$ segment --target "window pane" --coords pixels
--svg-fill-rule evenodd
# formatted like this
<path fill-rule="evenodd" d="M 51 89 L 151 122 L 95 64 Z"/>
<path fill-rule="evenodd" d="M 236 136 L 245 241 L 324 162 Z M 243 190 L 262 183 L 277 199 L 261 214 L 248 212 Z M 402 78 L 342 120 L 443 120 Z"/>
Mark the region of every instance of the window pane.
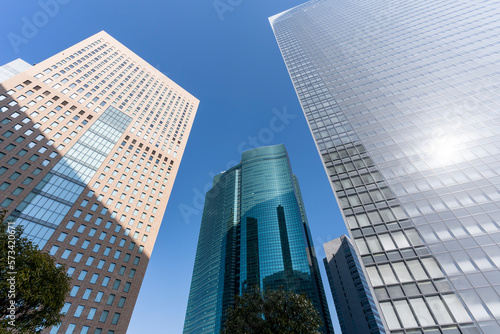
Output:
<path fill-rule="evenodd" d="M 387 303 L 381 303 L 380 305 L 385 319 L 386 319 L 389 329 L 390 330 L 401 328 L 399 321 L 390 302 L 385 302 Z"/>
<path fill-rule="evenodd" d="M 378 240 L 376 236 L 370 236 L 372 237 L 367 237 L 367 243 L 372 253 L 382 252 L 382 249 Z"/>
<path fill-rule="evenodd" d="M 385 251 L 386 250 L 392 250 L 396 249 L 396 247 L 392 239 L 389 234 L 383 234 L 379 235 L 380 240 Z"/>
<path fill-rule="evenodd" d="M 398 247 L 401 248 L 410 247 L 410 245 L 402 232 L 396 232 L 391 234 L 393 236 Z"/>
<path fill-rule="evenodd" d="M 386 285 L 391 284 L 398 283 L 398 282 L 390 266 L 391 265 L 385 264 L 387 265 L 383 265 L 379 266 L 379 268 L 381 275 L 383 278 Z"/>
<path fill-rule="evenodd" d="M 403 327 L 416 327 L 417 323 L 411 311 L 407 301 L 405 300 L 401 300 L 399 301 L 395 301 L 394 303 L 397 313 L 403 324 Z"/>
<path fill-rule="evenodd" d="M 94 317 L 97 309 L 95 308 L 91 308 L 87 317 L 87 320 L 93 320 Z"/>
<path fill-rule="evenodd" d="M 421 326 L 430 326 L 435 324 L 435 323 L 427 307 L 422 298 L 418 298 L 414 299 L 410 299 L 410 303 L 416 315 Z"/>
<path fill-rule="evenodd" d="M 413 280 L 404 262 L 400 262 L 396 263 L 393 263 L 393 266 L 394 270 L 400 281 L 401 282 L 408 282 L 413 281 Z"/>
<path fill-rule="evenodd" d="M 418 260 L 407 261 L 410 270 L 413 275 L 417 281 L 418 280 L 427 279 L 427 276 L 424 271 L 421 265 Z"/>
<path fill-rule="evenodd" d="M 364 239 L 360 238 L 361 239 L 355 239 L 357 245 L 360 253 L 360 255 L 364 255 L 369 254 L 369 251 Z"/>
<path fill-rule="evenodd" d="M 405 232 L 408 238 L 413 246 L 418 246 L 423 244 L 421 239 L 417 231 L 413 229 L 409 229 L 411 230 L 405 230 Z"/>
<path fill-rule="evenodd" d="M 107 318 L 109 311 L 105 310 L 104 310 L 101 315 L 101 316 L 99 320 L 101 322 L 105 322 Z"/>
<path fill-rule="evenodd" d="M 455 294 L 452 294 L 448 295 L 444 295 L 443 298 L 446 303 L 453 314 L 457 322 L 467 322 L 471 321 L 470 317 L 467 312 L 458 298 Z"/>
<path fill-rule="evenodd" d="M 383 283 L 381 279 L 375 266 L 371 266 L 373 267 L 367 267 L 366 269 L 370 280 L 373 286 L 376 286 L 383 285 Z"/>
<path fill-rule="evenodd" d="M 427 300 L 429 304 L 429 306 L 432 311 L 438 322 L 442 324 L 445 323 L 449 323 L 453 321 L 445 306 L 442 301 L 438 296 L 433 296 L 435 297 L 427 297 Z"/>
<path fill-rule="evenodd" d="M 425 268 L 429 274 L 432 278 L 436 278 L 443 277 L 443 274 L 441 270 L 434 259 L 432 258 L 425 258 L 421 260 Z"/>

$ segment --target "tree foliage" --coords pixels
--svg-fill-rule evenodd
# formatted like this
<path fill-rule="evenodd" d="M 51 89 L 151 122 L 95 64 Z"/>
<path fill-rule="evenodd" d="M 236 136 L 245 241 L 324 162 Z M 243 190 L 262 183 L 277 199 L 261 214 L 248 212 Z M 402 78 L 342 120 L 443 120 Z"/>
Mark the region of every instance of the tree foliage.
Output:
<path fill-rule="evenodd" d="M 23 228 L 19 227 L 14 229 L 12 224 L 5 221 L 5 212 L 0 212 L 0 332 L 21 334 L 28 333 L 39 333 L 45 328 L 60 323 L 63 317 L 60 313 L 70 289 L 71 278 L 67 276 L 64 266 L 57 267 L 54 259 L 48 254 L 39 250 L 31 241 L 22 236 Z"/>
<path fill-rule="evenodd" d="M 310 300 L 304 295 L 300 295 L 290 291 L 286 291 L 282 289 L 274 290 L 267 290 L 263 292 L 258 289 L 252 289 L 254 290 L 241 296 L 236 296 L 234 306 L 228 310 L 224 329 L 221 333 L 228 334 L 295 334 L 317 334 L 322 323 L 319 313 L 314 307 Z"/>

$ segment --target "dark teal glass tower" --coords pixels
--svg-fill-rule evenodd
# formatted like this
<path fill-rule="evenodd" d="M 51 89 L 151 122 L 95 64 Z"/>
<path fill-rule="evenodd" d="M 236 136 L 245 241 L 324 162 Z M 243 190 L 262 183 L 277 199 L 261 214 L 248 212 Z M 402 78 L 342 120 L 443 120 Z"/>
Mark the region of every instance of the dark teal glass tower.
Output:
<path fill-rule="evenodd" d="M 333 329 L 315 253 L 297 179 L 293 174 L 285 147 L 280 145 L 258 148 L 243 153 L 241 163 L 214 177 L 213 187 L 206 195 L 184 329 L 184 333 L 219 333 L 223 327 L 226 311 L 231 306 L 235 295 L 240 294 L 257 285 L 262 289 L 275 289 L 281 287 L 300 293 L 305 293 L 311 300 L 319 312 L 325 325 L 322 329 L 324 333 L 333 333 Z"/>

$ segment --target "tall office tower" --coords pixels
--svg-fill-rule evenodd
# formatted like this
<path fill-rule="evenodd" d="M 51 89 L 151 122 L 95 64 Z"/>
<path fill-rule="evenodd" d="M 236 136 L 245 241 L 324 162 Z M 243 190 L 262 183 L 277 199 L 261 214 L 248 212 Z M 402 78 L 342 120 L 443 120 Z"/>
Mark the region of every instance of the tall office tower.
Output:
<path fill-rule="evenodd" d="M 103 31 L 0 83 L 0 162 L 1 207 L 7 210 L 12 220 L 25 227 L 25 234 L 67 268 L 73 279 L 71 292 L 63 309 L 66 315 L 60 327 L 48 329 L 44 333 L 76 333 L 99 334 L 125 333 L 133 310 L 195 115 L 199 101 Z"/>
<path fill-rule="evenodd" d="M 360 263 L 359 259 L 351 242 L 346 235 L 323 244 L 326 256 L 327 257 L 323 259 L 336 309 L 339 322 L 343 334 L 355 333 L 358 334 L 385 334 L 385 330 L 368 284 Z"/>
<path fill-rule="evenodd" d="M 270 22 L 350 234 L 360 254 L 386 325 L 390 333 L 500 333 L 500 149 L 498 137 L 500 117 L 499 70 L 500 5 L 498 1 L 432 0 L 395 1 L 355 0 L 314 0 L 271 17 Z"/>
<path fill-rule="evenodd" d="M 226 318 L 226 312 L 233 304 L 234 296 L 243 293 L 256 286 L 263 290 L 280 288 L 306 294 L 314 304 L 325 324 L 323 333 L 333 333 L 333 329 L 313 245 L 297 179 L 293 174 L 285 147 L 281 145 L 257 148 L 243 153 L 241 163 L 214 177 L 213 187 L 206 195 L 193 274 L 184 328 L 184 333 L 220 333 Z"/>

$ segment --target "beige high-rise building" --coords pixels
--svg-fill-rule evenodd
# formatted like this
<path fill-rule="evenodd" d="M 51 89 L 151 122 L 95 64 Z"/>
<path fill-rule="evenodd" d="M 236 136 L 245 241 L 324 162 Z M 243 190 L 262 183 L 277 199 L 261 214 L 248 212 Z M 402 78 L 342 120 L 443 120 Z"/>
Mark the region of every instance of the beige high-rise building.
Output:
<path fill-rule="evenodd" d="M 56 257 L 58 262 L 65 265 L 73 279 L 71 292 L 62 311 L 67 314 L 61 326 L 46 329 L 46 333 L 118 334 L 126 332 L 186 144 L 199 103 L 197 99 L 106 33 L 99 33 L 31 67 L 20 60 L 4 69 L 0 90 L 0 207 L 7 210 L 10 218 L 25 227 L 25 233 L 41 248 Z"/>

